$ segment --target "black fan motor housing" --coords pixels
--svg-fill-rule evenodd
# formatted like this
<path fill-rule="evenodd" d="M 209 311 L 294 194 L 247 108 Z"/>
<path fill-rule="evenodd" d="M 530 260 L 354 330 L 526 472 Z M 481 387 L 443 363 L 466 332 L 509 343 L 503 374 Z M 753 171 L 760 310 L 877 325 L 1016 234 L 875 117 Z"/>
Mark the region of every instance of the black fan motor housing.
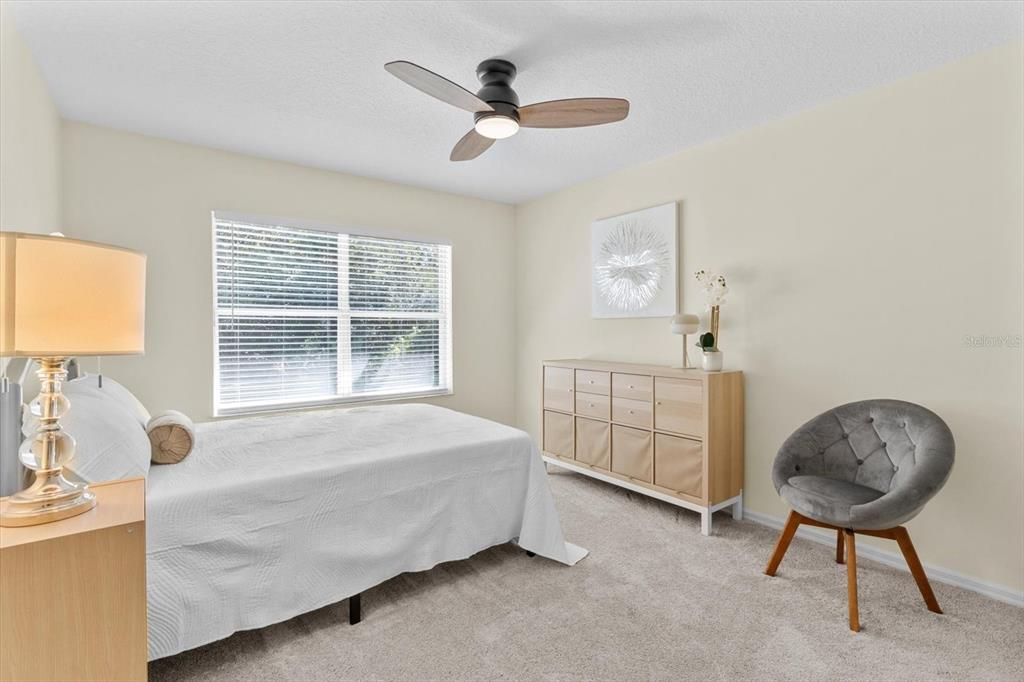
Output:
<path fill-rule="evenodd" d="M 503 114 L 507 114 L 506 109 L 511 106 L 512 110 L 519 107 L 519 99 L 511 84 L 515 79 L 517 72 L 515 65 L 504 59 L 489 59 L 480 63 L 477 68 L 477 76 L 483 86 L 476 94 L 482 100 L 490 104 L 498 111 Z M 509 106 L 498 108 L 500 104 Z"/>

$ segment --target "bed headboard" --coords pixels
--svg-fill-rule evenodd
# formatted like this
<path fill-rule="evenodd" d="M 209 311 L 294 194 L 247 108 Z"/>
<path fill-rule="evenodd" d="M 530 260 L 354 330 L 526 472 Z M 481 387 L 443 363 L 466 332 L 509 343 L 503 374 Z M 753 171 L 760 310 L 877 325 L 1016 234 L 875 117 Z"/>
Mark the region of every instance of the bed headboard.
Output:
<path fill-rule="evenodd" d="M 0 381 L 0 496 L 7 496 L 23 488 L 24 469 L 18 458 L 18 450 L 22 440 L 21 427 L 23 397 L 20 381 L 21 371 L 16 364 L 19 360 L 13 360 L 6 369 L 16 378 L 6 378 Z"/>

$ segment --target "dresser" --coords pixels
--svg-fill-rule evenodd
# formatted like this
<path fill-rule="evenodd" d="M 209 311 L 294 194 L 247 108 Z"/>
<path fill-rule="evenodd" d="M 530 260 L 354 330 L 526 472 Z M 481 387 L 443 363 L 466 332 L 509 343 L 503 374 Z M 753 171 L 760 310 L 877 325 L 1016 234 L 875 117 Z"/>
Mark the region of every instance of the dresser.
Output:
<path fill-rule="evenodd" d="M 97 498 L 97 506 L 84 514 L 42 525 L 0 528 L 0 679 L 4 681 L 57 680 L 64 682 L 87 680 L 110 682 L 146 680 L 147 673 L 147 640 L 145 522 L 145 480 L 140 478 L 89 486 Z"/>
<path fill-rule="evenodd" d="M 712 513 L 730 507 L 734 518 L 742 518 L 744 435 L 743 373 L 736 371 L 708 372 L 651 365 L 584 360 L 551 360 L 543 363 L 542 435 L 543 458 L 546 462 L 701 513 L 701 533 L 709 535 L 712 529 Z"/>

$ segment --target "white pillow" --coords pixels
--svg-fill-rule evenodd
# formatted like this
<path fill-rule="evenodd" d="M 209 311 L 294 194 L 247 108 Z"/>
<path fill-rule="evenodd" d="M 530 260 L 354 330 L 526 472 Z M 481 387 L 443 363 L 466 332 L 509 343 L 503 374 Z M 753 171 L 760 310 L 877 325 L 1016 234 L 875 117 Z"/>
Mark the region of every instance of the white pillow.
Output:
<path fill-rule="evenodd" d="M 124 393 L 134 401 L 134 397 L 126 389 L 105 377 L 102 389 L 88 383 L 89 378 L 67 383 L 64 391 L 70 402 L 70 409 L 60 423 L 77 440 L 76 455 L 67 466 L 80 478 L 89 483 L 142 476 L 149 473 L 151 445 L 145 430 L 145 422 L 140 422 L 138 412 L 131 403 L 124 400 Z"/>
<path fill-rule="evenodd" d="M 75 388 L 85 385 L 102 390 L 136 417 L 136 418 L 144 429 L 151 417 L 150 413 L 132 392 L 116 381 L 105 375 L 103 376 L 102 389 L 98 387 L 98 374 L 89 374 L 82 372 L 78 378 L 64 384 L 64 392 L 68 395 L 68 387 L 74 384 Z"/>
<path fill-rule="evenodd" d="M 103 389 L 97 388 L 95 375 L 64 383 L 63 391 L 70 403 L 70 410 L 61 420 L 61 426 L 76 440 L 76 454 L 66 467 L 80 479 L 89 483 L 142 476 L 146 476 L 149 470 L 151 446 L 145 430 L 145 422 L 140 423 L 138 411 L 133 404 L 125 399 L 125 394 L 137 403 L 134 397 L 125 389 L 104 376 Z M 25 419 L 24 429 L 29 438 L 34 432 L 36 419 Z"/>

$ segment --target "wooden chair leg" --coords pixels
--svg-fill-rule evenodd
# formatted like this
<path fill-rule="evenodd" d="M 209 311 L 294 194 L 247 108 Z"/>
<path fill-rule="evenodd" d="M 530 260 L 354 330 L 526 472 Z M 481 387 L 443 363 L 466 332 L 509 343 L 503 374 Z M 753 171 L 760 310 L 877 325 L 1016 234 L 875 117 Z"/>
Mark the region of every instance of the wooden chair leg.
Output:
<path fill-rule="evenodd" d="M 893 534 L 897 542 L 929 611 L 939 614 L 943 613 L 931 588 L 925 572 L 906 529 L 902 527 L 893 529 Z"/>
<path fill-rule="evenodd" d="M 765 575 L 774 576 L 796 532 L 801 521 L 801 516 L 794 511 L 790 511 L 786 524 L 781 533 L 778 539 L 772 555 L 765 570 Z"/>
<path fill-rule="evenodd" d="M 855 533 L 851 530 L 847 529 L 842 531 L 845 537 L 847 560 L 848 582 L 848 594 L 849 626 L 851 631 L 857 632 L 860 630 L 859 619 L 859 613 L 857 593 L 857 577 L 855 539 Z"/>
<path fill-rule="evenodd" d="M 844 532 L 841 530 L 837 530 L 836 553 L 836 564 L 844 564 Z"/>

